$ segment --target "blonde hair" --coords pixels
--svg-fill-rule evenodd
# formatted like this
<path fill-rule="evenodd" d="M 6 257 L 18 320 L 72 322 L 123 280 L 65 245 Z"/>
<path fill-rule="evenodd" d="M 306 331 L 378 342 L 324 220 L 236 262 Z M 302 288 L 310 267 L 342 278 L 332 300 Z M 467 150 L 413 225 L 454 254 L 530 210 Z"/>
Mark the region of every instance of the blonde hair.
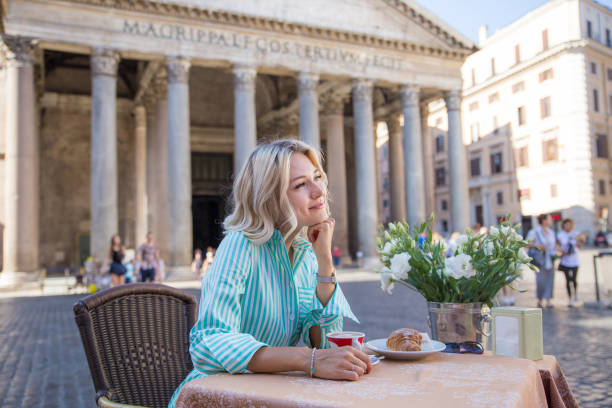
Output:
<path fill-rule="evenodd" d="M 297 218 L 287 196 L 290 174 L 290 156 L 296 152 L 304 154 L 321 173 L 325 186 L 327 186 L 327 178 L 321 165 L 320 153 L 309 145 L 301 141 L 288 139 L 282 139 L 273 142 L 259 145 L 251 154 L 234 181 L 232 194 L 233 212 L 224 219 L 225 233 L 233 231 L 240 231 L 256 245 L 261 245 L 270 239 L 275 229 L 280 230 L 285 237 L 291 235 L 296 229 L 298 225 Z"/>

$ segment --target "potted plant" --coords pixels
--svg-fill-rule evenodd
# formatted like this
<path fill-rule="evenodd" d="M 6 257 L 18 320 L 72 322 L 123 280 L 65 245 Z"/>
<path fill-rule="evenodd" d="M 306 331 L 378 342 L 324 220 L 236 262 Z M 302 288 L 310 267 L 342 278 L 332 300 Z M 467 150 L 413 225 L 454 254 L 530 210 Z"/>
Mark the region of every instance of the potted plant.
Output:
<path fill-rule="evenodd" d="M 504 286 L 512 284 L 520 275 L 524 268 L 536 269 L 524 248 L 529 244 L 518 232 L 520 225 L 504 221 L 490 228 L 487 234 L 466 230 L 466 234 L 459 236 L 451 246 L 434 239 L 431 226 L 433 222 L 433 214 L 428 221 L 411 229 L 405 221 L 389 224 L 378 239 L 378 248 L 384 268 L 380 272 L 382 289 L 390 293 L 396 282 L 412 288 L 422 294 L 427 301 L 432 335 L 435 339 L 446 342 L 482 341 L 484 336 L 488 336 L 489 307 L 493 306 L 493 299 Z"/>

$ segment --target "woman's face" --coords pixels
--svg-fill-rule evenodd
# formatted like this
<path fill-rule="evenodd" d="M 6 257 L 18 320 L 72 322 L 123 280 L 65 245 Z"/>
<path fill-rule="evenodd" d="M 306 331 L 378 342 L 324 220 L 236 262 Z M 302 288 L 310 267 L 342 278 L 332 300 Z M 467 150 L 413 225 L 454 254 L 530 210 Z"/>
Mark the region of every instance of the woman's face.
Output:
<path fill-rule="evenodd" d="M 543 221 L 542 226 L 546 227 L 550 227 L 552 224 L 552 219 L 550 215 L 547 215 L 545 219 Z"/>
<path fill-rule="evenodd" d="M 296 215 L 298 224 L 298 228 L 317 224 L 328 218 L 327 209 L 327 205 L 326 188 L 321 173 L 303 153 L 296 152 L 291 155 L 290 162 L 290 171 L 289 186 L 287 194 L 290 203 Z"/>
<path fill-rule="evenodd" d="M 563 229 L 567 232 L 570 232 L 573 228 L 573 222 L 567 222 L 563 225 Z"/>
<path fill-rule="evenodd" d="M 121 241 L 119 236 L 114 236 L 113 239 L 113 245 L 120 245 Z"/>

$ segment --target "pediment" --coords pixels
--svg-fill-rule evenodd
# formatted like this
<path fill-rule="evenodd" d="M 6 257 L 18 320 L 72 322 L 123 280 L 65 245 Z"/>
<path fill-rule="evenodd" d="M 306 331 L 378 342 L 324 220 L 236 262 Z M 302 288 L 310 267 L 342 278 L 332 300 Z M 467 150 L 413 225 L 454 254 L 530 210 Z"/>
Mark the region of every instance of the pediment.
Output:
<path fill-rule="evenodd" d="M 157 0 L 168 5 L 184 6 L 197 9 L 212 10 L 262 18 L 286 23 L 290 23 L 328 30 L 346 32 L 382 38 L 386 40 L 399 41 L 447 50 L 471 50 L 475 47 L 472 42 L 424 8 L 412 0 L 309 0 L 305 1 L 289 0 L 262 0 L 240 1 L 214 0 Z"/>

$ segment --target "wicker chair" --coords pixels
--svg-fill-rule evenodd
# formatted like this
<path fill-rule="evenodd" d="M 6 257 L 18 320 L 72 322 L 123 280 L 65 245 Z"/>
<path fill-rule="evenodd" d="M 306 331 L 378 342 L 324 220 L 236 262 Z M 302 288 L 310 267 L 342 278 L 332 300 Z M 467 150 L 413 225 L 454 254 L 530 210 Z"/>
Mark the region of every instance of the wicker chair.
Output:
<path fill-rule="evenodd" d="M 137 283 L 118 286 L 86 297 L 76 303 L 73 308 L 96 392 L 96 400 L 99 407 L 166 407 L 175 389 L 193 368 L 189 352 L 189 332 L 195 321 L 198 300 L 192 295 L 165 285 L 149 283 Z"/>

